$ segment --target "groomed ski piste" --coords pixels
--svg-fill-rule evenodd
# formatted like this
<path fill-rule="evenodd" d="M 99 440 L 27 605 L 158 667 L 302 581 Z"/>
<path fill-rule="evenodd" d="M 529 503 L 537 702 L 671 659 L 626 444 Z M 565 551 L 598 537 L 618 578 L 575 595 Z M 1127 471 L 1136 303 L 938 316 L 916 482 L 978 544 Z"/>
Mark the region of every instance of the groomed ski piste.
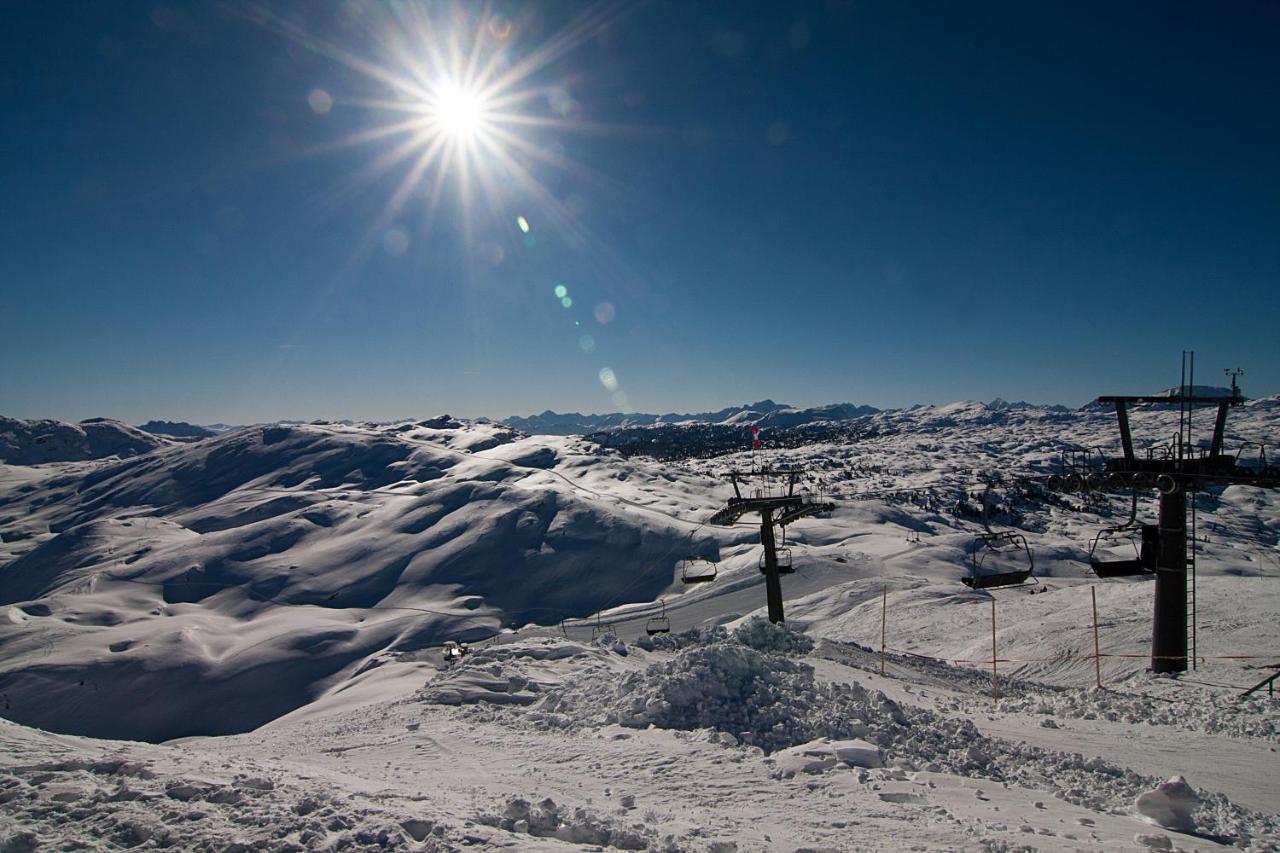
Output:
<path fill-rule="evenodd" d="M 199 850 L 517 849 L 754 850 L 1280 850 L 1280 707 L 1265 688 L 1240 698 L 1280 661 L 1280 492 L 1235 485 L 1197 497 L 1196 667 L 1177 676 L 1149 673 L 1152 581 L 1094 578 L 1086 559 L 1093 534 L 1128 517 L 1128 496 L 1045 495 L 1017 485 L 1051 471 L 1063 449 L 1115 446 L 1114 413 L 963 403 L 875 413 L 860 440 L 764 450 L 768 465 L 805 467 L 836 510 L 786 528 L 796 573 L 783 576 L 786 627 L 765 622 L 758 522 L 718 528 L 705 522 L 733 493 L 723 474 L 760 463 L 748 453 L 672 462 L 614 453 L 580 436 L 527 436 L 502 426 L 443 418 L 389 425 L 265 425 L 118 458 L 0 467 L 0 851 L 163 848 Z M 961 584 L 980 521 L 982 483 L 997 482 L 991 525 L 1025 534 L 1035 555 L 1035 583 L 981 592 Z M 1266 397 L 1231 411 L 1227 449 L 1280 435 L 1280 399 Z M 1139 446 L 1168 442 L 1179 413 L 1151 409 L 1133 418 Z M 714 582 L 682 585 L 677 564 L 692 555 L 715 559 Z M 470 645 L 461 661 L 446 665 L 439 650 L 448 639 Z M 672 631 L 649 637 L 644 628 L 664 615 Z M 1154 521 L 1154 495 L 1140 501 L 1139 520 Z"/>

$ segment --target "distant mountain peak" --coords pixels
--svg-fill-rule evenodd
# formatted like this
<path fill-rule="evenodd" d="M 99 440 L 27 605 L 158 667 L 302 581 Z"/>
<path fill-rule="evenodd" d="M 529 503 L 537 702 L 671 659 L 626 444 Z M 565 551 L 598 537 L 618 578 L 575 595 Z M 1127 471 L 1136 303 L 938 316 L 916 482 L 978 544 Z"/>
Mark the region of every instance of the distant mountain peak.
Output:
<path fill-rule="evenodd" d="M 766 398 L 757 402 L 728 407 L 715 412 L 654 414 L 617 412 L 604 414 L 558 413 L 549 410 L 537 415 L 526 417 L 515 416 L 504 419 L 500 423 L 529 434 L 586 434 L 616 429 L 686 423 L 696 423 L 770 427 L 790 427 L 818 421 L 847 420 L 876 413 L 880 410 L 870 406 L 840 403 L 808 408 L 798 408 Z"/>
<path fill-rule="evenodd" d="M 152 434 L 178 438 L 193 439 L 206 438 L 219 434 L 213 429 L 185 422 L 177 422 L 158 420 L 152 420 L 139 426 L 141 430 Z"/>
<path fill-rule="evenodd" d="M 1190 396 L 1205 397 L 1231 397 L 1233 392 L 1229 387 L 1202 385 L 1188 386 L 1187 391 Z M 1180 396 L 1184 391 L 1181 386 L 1175 386 L 1156 392 L 1155 396 Z"/>

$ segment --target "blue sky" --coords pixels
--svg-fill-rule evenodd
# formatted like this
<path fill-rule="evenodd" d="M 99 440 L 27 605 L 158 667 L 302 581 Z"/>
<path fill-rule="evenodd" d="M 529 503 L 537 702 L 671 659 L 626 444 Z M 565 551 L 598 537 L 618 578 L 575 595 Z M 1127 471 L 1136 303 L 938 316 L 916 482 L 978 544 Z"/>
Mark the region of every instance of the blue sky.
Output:
<path fill-rule="evenodd" d="M 653 2 L 646 4 L 189 4 L 20 1 L 7 4 L 0 39 L 0 413 L 12 416 L 248 422 L 280 418 L 520 414 L 543 410 L 699 411 L 766 397 L 802 405 L 846 401 L 884 406 L 999 397 L 1079 404 L 1101 393 L 1143 393 L 1176 383 L 1180 350 L 1196 349 L 1201 382 L 1222 382 L 1221 368 L 1243 366 L 1248 394 L 1280 392 L 1280 111 L 1280 12 L 1274 4 L 1057 4 Z M 518 75 L 497 95 L 517 98 L 480 122 L 489 145 L 443 133 L 463 154 L 407 180 L 422 149 L 401 133 L 353 143 L 408 116 L 434 118 L 411 94 L 440 83 L 429 56 L 479 42 L 479 55 Z M 368 169 L 402 142 L 411 156 L 375 177 Z"/>

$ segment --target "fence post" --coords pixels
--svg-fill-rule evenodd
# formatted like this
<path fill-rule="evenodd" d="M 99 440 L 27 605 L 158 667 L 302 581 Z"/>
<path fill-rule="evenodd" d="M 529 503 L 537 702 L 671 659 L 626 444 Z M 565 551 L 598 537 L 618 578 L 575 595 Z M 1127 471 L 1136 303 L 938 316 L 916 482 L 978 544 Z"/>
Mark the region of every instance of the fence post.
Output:
<path fill-rule="evenodd" d="M 991 606 L 992 648 L 992 692 L 993 704 L 998 701 L 997 662 L 996 627 L 996 603 L 994 597 L 992 597 Z"/>
<path fill-rule="evenodd" d="M 887 586 L 882 586 L 882 623 L 880 653 L 880 674 L 883 678 L 885 674 L 886 623 L 887 615 Z"/>
<path fill-rule="evenodd" d="M 1092 614 L 1093 612 L 1093 633 L 1095 649 L 1095 680 L 1097 689 L 1101 689 L 1102 685 L 1100 673 L 1100 650 L 1098 630 L 1098 622 L 1096 600 L 1096 588 L 1091 584 Z"/>

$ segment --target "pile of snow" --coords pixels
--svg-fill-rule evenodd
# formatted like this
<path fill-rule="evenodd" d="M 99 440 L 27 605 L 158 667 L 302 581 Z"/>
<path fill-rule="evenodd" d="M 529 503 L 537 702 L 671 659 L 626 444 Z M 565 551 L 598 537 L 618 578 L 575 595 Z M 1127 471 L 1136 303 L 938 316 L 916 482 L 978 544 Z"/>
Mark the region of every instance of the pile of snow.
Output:
<path fill-rule="evenodd" d="M 797 773 L 810 774 L 824 773 L 840 764 L 850 768 L 878 768 L 883 766 L 883 755 L 879 747 L 861 739 L 837 741 L 824 738 L 819 740 L 781 751 L 774 756 L 779 775 L 785 778 L 794 777 Z"/>
<path fill-rule="evenodd" d="M 1102 759 L 986 736 L 964 714 L 950 715 L 895 700 L 856 681 L 828 682 L 818 679 L 811 664 L 793 655 L 758 650 L 742 642 L 772 637 L 765 645 L 784 642 L 785 629 L 753 627 L 733 634 L 718 628 L 655 641 L 653 651 L 624 657 L 604 643 L 584 662 L 539 685 L 530 703 L 510 703 L 503 688 L 473 693 L 477 704 L 464 711 L 477 724 L 495 722 L 541 730 L 582 731 L 612 726 L 703 732 L 708 740 L 771 762 L 777 777 L 884 766 L 905 779 L 919 771 L 949 774 L 1048 791 L 1067 802 L 1098 811 L 1126 812 L 1140 795 L 1155 788 L 1160 781 Z M 1195 812 L 1195 824 L 1206 831 L 1245 839 L 1280 832 L 1280 819 L 1246 810 L 1217 793 L 1205 794 Z M 505 656 L 493 655 L 472 664 L 492 684 L 515 683 L 527 690 L 527 651 Z M 446 696 L 430 688 L 419 695 L 420 701 L 449 704 Z M 681 646 L 676 652 L 665 651 L 667 644 Z M 567 644 L 580 655 L 582 646 Z"/>
<path fill-rule="evenodd" d="M 792 655 L 804 655 L 813 649 L 814 643 L 806 634 L 783 625 L 776 625 L 758 617 L 746 620 L 732 632 L 733 640 L 756 651 Z"/>
<path fill-rule="evenodd" d="M 613 820 L 596 815 L 581 807 L 570 810 L 562 807 L 549 797 L 535 804 L 516 796 L 508 801 L 500 815 L 486 813 L 477 817 L 477 822 L 511 832 L 545 838 L 551 838 L 573 844 L 632 850 L 654 849 L 649 846 L 657 841 L 656 831 L 642 822 L 634 822 L 629 826 L 620 826 Z"/>
<path fill-rule="evenodd" d="M 1139 814 L 1153 823 L 1163 827 L 1183 832 L 1190 832 L 1196 829 L 1193 814 L 1200 807 L 1201 800 L 1195 791 L 1182 776 L 1175 776 L 1159 784 L 1157 788 L 1143 793 L 1136 798 L 1135 807 Z"/>
<path fill-rule="evenodd" d="M 434 680 L 417 695 L 422 702 L 447 705 L 461 705 L 478 703 L 530 705 L 539 700 L 545 692 L 561 683 L 564 668 L 554 665 L 564 661 L 571 661 L 574 667 L 588 667 L 599 664 L 608 655 L 602 648 L 547 640 L 534 640 L 506 645 L 496 645 L 474 649 L 440 677 Z"/>
<path fill-rule="evenodd" d="M 87 419 L 76 424 L 53 420 L 22 420 L 0 417 L 0 462 L 15 465 L 31 465 L 55 462 L 80 461 L 117 456 L 122 458 L 147 453 L 168 443 L 161 438 L 118 421 L 102 418 Z"/>

